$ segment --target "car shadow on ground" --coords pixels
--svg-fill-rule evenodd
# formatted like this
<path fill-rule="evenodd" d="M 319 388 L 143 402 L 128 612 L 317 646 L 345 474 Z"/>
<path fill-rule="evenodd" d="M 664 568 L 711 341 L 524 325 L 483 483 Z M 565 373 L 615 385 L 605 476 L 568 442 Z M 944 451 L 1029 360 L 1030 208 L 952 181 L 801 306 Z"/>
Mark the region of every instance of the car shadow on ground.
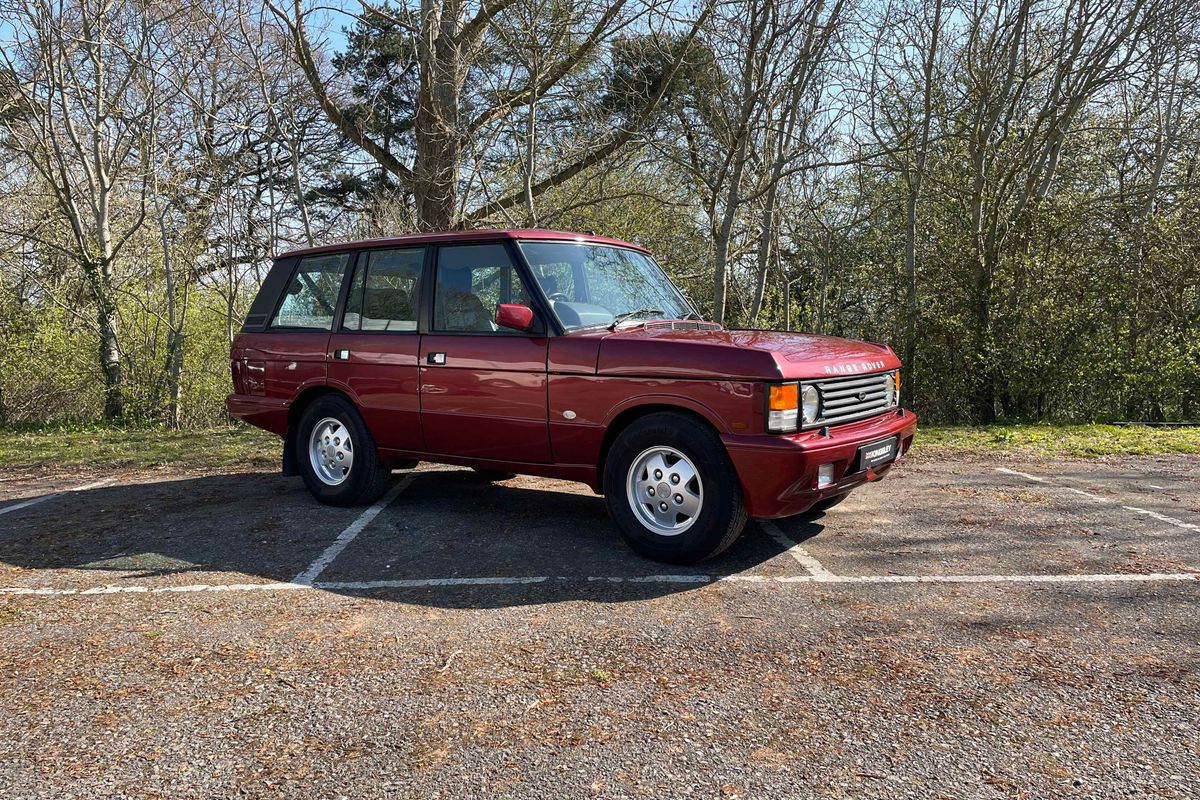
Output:
<path fill-rule="evenodd" d="M 493 607 L 574 600 L 629 601 L 688 591 L 729 575 L 797 574 L 797 564 L 782 553 L 787 548 L 750 522 L 743 536 L 719 557 L 691 566 L 661 564 L 639 557 L 621 541 L 601 499 L 579 484 L 522 477 L 493 485 L 467 470 L 417 470 L 407 487 L 321 571 L 316 584 L 327 590 L 444 607 Z M 33 587 L 158 586 L 292 580 L 309 568 L 364 512 L 364 508 L 332 508 L 315 502 L 299 480 L 261 472 L 110 486 L 66 494 L 7 515 L 0 539 L 0 576 L 4 565 L 21 568 L 0 579 L 4 585 Z M 807 538 L 821 529 L 812 522 L 788 533 Z"/>

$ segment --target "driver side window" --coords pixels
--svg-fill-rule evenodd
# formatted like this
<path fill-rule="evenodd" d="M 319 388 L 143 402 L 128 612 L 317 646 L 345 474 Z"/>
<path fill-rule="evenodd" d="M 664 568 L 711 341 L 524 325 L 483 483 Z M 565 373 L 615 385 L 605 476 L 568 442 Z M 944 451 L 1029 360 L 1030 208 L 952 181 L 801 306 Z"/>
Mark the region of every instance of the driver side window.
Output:
<path fill-rule="evenodd" d="M 499 328 L 494 321 L 497 304 L 504 303 L 530 305 L 530 297 L 502 244 L 480 245 L 442 246 L 438 252 L 435 282 L 434 313 L 434 329 L 443 332 L 456 332 L 512 334 L 517 332 Z"/>

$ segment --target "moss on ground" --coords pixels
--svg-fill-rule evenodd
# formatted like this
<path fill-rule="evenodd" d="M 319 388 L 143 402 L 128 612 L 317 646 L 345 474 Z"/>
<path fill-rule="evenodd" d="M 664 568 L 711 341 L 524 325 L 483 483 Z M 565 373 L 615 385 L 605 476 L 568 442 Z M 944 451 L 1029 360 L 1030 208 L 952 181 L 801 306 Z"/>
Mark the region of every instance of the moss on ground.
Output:
<path fill-rule="evenodd" d="M 212 429 L 179 431 L 157 428 L 122 428 L 97 426 L 7 430 L 0 440 L 0 459 L 9 466 L 22 467 L 36 466 L 104 468 L 147 468 L 169 465 L 187 469 L 228 466 L 270 466 L 279 464 L 281 441 L 277 436 L 253 427 L 239 425 Z"/>
<path fill-rule="evenodd" d="M 241 425 L 202 430 L 178 431 L 156 428 L 118 428 L 102 426 L 82 426 L 7 430 L 0 440 L 0 459 L 11 467 L 28 467 L 147 468 L 163 466 L 198 469 L 235 465 L 271 467 L 278 465 L 281 443 L 277 436 L 252 427 Z M 1000 425 L 985 427 L 949 426 L 922 426 L 917 437 L 918 453 L 1006 451 L 1048 456 L 1091 457 L 1109 455 L 1200 454 L 1200 428 L 1156 428 L 1094 424 L 1063 426 L 1041 425 Z"/>
<path fill-rule="evenodd" d="M 1048 456 L 1095 457 L 1109 455 L 1151 455 L 1200 453 L 1200 427 L 1157 428 L 1141 426 L 1120 426 L 1099 424 L 1069 425 L 1020 424 L 979 427 L 953 426 L 922 426 L 919 430 L 915 449 L 927 452 L 940 450 L 973 451 L 1012 451 Z"/>

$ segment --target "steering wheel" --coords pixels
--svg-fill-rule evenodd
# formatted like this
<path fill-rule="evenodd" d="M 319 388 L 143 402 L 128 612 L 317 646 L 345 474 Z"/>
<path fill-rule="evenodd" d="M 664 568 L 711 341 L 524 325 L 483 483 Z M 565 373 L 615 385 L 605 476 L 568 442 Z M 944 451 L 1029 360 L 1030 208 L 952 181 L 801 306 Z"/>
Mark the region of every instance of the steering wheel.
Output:
<path fill-rule="evenodd" d="M 555 292 L 548 295 L 548 299 L 552 301 L 570 302 L 570 298 L 564 293 L 560 292 Z"/>

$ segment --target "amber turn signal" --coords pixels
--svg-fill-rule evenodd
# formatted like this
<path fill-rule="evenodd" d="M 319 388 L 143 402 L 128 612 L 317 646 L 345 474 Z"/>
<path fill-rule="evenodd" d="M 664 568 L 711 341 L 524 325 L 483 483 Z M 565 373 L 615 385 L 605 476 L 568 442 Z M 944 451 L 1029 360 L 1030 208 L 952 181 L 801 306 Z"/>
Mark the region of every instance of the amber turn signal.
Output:
<path fill-rule="evenodd" d="M 799 391 L 797 384 L 770 385 L 768 406 L 769 410 L 776 411 L 794 410 L 798 407 Z"/>
<path fill-rule="evenodd" d="M 795 383 L 769 385 L 767 397 L 767 431 L 773 433 L 786 433 L 793 432 L 798 429 L 799 403 L 799 386 Z"/>

